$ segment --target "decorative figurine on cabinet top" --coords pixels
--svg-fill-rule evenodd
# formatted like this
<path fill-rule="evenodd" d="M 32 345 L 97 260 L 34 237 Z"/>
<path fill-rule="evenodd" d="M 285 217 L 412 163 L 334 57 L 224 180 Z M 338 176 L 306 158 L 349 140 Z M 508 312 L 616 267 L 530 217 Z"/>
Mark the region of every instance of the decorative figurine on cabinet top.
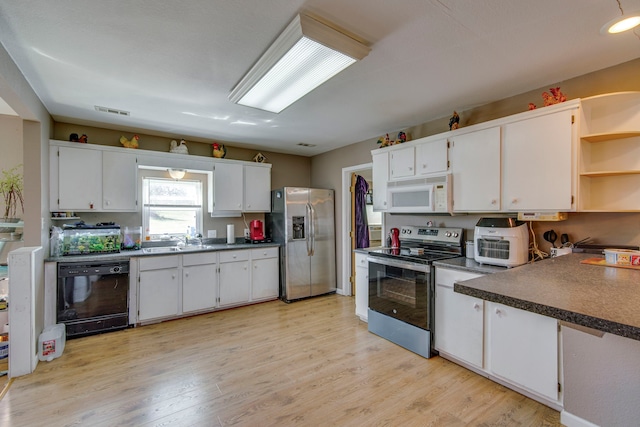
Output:
<path fill-rule="evenodd" d="M 83 135 L 79 137 L 77 133 L 71 133 L 69 139 L 69 141 L 74 142 L 84 143 L 88 143 L 88 136 L 85 134 L 81 134 Z"/>
<path fill-rule="evenodd" d="M 224 158 L 226 155 L 226 149 L 224 145 L 216 142 L 212 144 L 212 153 L 213 157 L 218 158 Z"/>
<path fill-rule="evenodd" d="M 380 148 L 381 148 L 392 145 L 388 134 L 385 135 L 387 136 L 381 137 L 378 139 L 377 144 L 380 144 Z"/>
<path fill-rule="evenodd" d="M 129 141 L 126 137 L 122 136 L 120 138 L 120 143 L 126 148 L 134 148 L 134 149 L 138 148 L 139 144 L 138 143 L 139 139 L 139 135 L 133 135 L 133 137 Z"/>
<path fill-rule="evenodd" d="M 449 121 L 449 128 L 450 130 L 454 130 L 459 128 L 459 123 L 460 119 L 458 114 L 455 110 Z"/>
<path fill-rule="evenodd" d="M 560 86 L 555 88 L 550 88 L 549 90 L 551 94 L 545 91 L 542 95 L 544 106 L 548 106 L 553 105 L 564 102 L 568 99 L 566 97 L 560 90 Z M 529 103 L 527 109 L 532 110 L 537 108 L 534 103 Z"/>
<path fill-rule="evenodd" d="M 179 144 L 178 144 L 176 140 L 172 140 L 170 144 L 170 150 L 168 150 L 172 153 L 181 154 L 189 154 L 188 149 L 186 145 L 186 141 L 182 138 Z"/>
<path fill-rule="evenodd" d="M 398 144 L 403 143 L 407 141 L 407 137 L 405 133 L 405 132 L 400 131 L 397 136 L 397 138 L 395 142 L 395 144 Z"/>
<path fill-rule="evenodd" d="M 253 161 L 259 163 L 264 163 L 266 160 L 266 155 L 265 157 L 262 153 L 258 152 L 253 158 Z"/>

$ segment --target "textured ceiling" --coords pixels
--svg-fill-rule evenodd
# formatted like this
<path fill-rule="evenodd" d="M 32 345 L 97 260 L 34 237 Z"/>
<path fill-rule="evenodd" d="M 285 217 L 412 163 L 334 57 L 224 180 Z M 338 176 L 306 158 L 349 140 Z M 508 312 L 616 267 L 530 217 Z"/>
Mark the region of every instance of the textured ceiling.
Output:
<path fill-rule="evenodd" d="M 313 155 L 448 115 L 454 109 L 463 110 L 640 57 L 640 32 L 604 37 L 598 32 L 604 23 L 621 14 L 617 0 L 474 0 L 308 0 L 244 0 L 134 1 L 33 0 L 0 2 L 0 40 L 55 120 L 201 141 L 220 140 L 236 146 L 307 155 Z M 368 56 L 277 115 L 228 102 L 228 93 L 289 22 L 301 11 L 328 19 L 366 41 L 373 48 Z M 95 105 L 131 112 L 128 118 L 95 111 Z M 629 11 L 640 9 L 640 0 L 619 0 L 622 8 Z M 299 147 L 298 143 L 315 144 L 310 148 Z"/>

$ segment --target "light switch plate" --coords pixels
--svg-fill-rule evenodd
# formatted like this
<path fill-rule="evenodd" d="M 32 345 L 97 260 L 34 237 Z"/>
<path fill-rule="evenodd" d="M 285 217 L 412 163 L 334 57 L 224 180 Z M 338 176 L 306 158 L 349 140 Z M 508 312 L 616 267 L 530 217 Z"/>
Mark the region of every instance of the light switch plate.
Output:
<path fill-rule="evenodd" d="M 210 238 L 216 238 L 217 236 L 217 230 L 207 230 L 207 237 Z"/>

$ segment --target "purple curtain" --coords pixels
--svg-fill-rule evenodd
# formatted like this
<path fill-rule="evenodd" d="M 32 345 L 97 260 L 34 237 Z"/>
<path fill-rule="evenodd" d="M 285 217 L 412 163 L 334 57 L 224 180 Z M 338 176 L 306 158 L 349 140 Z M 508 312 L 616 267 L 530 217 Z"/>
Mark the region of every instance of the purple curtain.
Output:
<path fill-rule="evenodd" d="M 369 186 L 366 180 L 361 176 L 357 176 L 355 187 L 355 222 L 354 226 L 356 234 L 356 248 L 366 248 L 370 246 L 368 226 L 366 211 L 366 196 Z"/>

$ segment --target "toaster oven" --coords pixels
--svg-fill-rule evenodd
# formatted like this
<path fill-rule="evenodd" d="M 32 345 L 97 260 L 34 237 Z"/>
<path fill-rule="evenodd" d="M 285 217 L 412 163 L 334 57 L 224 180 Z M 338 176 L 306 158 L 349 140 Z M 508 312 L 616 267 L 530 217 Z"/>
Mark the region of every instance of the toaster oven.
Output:
<path fill-rule="evenodd" d="M 505 218 L 481 218 L 475 226 L 474 239 L 474 258 L 477 263 L 486 264 L 508 267 L 513 267 L 527 263 L 529 258 L 529 237 L 527 223 L 511 218 L 503 217 Z"/>

